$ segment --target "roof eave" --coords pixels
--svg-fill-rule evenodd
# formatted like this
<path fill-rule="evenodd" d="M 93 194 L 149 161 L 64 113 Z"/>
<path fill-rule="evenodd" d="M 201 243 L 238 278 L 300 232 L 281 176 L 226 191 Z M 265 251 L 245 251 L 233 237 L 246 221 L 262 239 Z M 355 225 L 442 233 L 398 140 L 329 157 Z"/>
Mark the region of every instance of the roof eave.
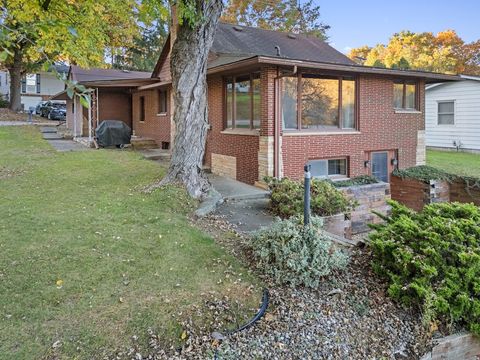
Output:
<path fill-rule="evenodd" d="M 306 68 L 312 68 L 336 71 L 344 71 L 358 73 L 388 76 L 397 76 L 406 77 L 423 78 L 428 83 L 451 81 L 459 81 L 463 80 L 460 76 L 420 71 L 379 68 L 370 67 L 359 65 L 348 65 L 329 63 L 325 63 L 291 59 L 267 57 L 263 56 L 258 56 L 258 62 L 261 63 L 276 65 L 298 66 Z"/>
<path fill-rule="evenodd" d="M 245 59 L 218 66 L 212 68 L 208 68 L 207 73 L 209 75 L 220 73 L 225 71 L 234 70 L 241 68 L 259 64 L 259 56 L 252 56 L 252 57 Z"/>

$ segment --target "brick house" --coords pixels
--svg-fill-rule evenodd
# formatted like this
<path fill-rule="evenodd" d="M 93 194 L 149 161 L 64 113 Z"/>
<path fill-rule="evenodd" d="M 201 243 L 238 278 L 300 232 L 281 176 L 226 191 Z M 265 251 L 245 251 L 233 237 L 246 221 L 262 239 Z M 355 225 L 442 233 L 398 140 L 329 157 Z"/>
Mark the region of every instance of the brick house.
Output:
<path fill-rule="evenodd" d="M 92 105 L 90 109 L 82 107 L 78 98 L 70 99 L 64 90 L 58 93 L 51 98 L 53 100 L 65 100 L 67 104 L 66 126 L 74 137 L 87 137 L 92 136 L 97 125 L 104 120 L 119 120 L 124 122 L 132 129 L 132 91 L 141 85 L 157 82 L 158 80 L 151 77 L 151 73 L 147 72 L 131 71 L 112 69 L 100 69 L 96 68 L 84 69 L 78 66 L 73 65 L 69 68 L 67 77 L 69 80 L 76 81 L 89 89 L 93 89 L 92 95 Z"/>
<path fill-rule="evenodd" d="M 456 76 L 424 72 L 360 66 L 321 40 L 304 36 L 226 24 L 219 24 L 209 60 L 207 78 L 210 129 L 208 135 L 204 164 L 213 172 L 251 184 L 259 183 L 266 176 L 302 178 L 304 164 L 309 163 L 312 167 L 312 174 L 319 177 L 342 178 L 370 174 L 384 181 L 389 181 L 390 174 L 396 166 L 403 168 L 425 163 L 424 120 L 424 84 L 459 80 Z M 152 138 L 164 148 L 169 148 L 173 140 L 171 84 L 169 64 L 170 39 L 167 41 L 152 75 L 156 82 L 138 87 L 133 93 L 133 130 L 137 136 Z"/>

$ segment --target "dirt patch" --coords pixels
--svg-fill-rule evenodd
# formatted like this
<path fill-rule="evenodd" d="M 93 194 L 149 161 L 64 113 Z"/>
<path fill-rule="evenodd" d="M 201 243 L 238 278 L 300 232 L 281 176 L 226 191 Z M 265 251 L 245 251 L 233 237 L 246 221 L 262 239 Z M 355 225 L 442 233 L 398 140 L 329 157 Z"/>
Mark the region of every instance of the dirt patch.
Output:
<path fill-rule="evenodd" d="M 0 180 L 11 178 L 17 176 L 21 175 L 26 171 L 19 169 L 12 169 L 5 167 L 0 167 Z"/>
<path fill-rule="evenodd" d="M 0 108 L 0 121 L 28 121 L 29 117 L 28 113 L 22 112 L 15 112 L 5 108 Z M 50 120 L 48 120 L 36 115 L 33 115 L 32 120 L 33 118 L 33 122 L 47 122 Z M 54 122 L 52 123 L 56 123 L 58 122 Z"/>

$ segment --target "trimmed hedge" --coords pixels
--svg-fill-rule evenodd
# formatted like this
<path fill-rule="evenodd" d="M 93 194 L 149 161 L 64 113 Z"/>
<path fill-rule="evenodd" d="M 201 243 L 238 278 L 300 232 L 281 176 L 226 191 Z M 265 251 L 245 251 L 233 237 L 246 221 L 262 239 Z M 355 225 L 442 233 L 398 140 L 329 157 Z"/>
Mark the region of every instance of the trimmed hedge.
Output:
<path fill-rule="evenodd" d="M 387 223 L 370 226 L 375 230 L 370 236 L 369 243 L 374 255 L 373 268 L 376 272 L 385 276 L 389 282 L 388 294 L 405 305 L 416 305 L 421 308 L 425 322 L 439 321 L 445 325 L 453 323 L 467 326 L 470 331 L 480 335 L 480 209 L 472 204 L 448 203 L 436 203 L 425 206 L 422 212 L 417 213 L 391 200 L 392 212 L 390 216 L 384 218 Z"/>

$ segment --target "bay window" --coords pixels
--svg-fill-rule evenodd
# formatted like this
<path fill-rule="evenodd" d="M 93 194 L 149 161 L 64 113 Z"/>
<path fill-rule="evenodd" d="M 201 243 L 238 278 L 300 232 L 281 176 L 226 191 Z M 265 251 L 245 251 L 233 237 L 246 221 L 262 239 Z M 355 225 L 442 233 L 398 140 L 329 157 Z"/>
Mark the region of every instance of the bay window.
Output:
<path fill-rule="evenodd" d="M 301 74 L 296 77 L 285 77 L 282 79 L 281 92 L 281 105 L 283 128 L 286 130 L 303 130 L 326 131 L 337 129 L 355 129 L 355 111 L 356 88 L 355 79 L 348 77 L 322 77 L 315 75 L 305 74 Z"/>
<path fill-rule="evenodd" d="M 256 129 L 260 128 L 261 99 L 260 90 L 260 75 L 256 73 L 246 75 L 227 78 L 225 84 L 225 103 L 226 109 L 225 113 L 226 121 L 226 128 L 231 129 Z"/>

